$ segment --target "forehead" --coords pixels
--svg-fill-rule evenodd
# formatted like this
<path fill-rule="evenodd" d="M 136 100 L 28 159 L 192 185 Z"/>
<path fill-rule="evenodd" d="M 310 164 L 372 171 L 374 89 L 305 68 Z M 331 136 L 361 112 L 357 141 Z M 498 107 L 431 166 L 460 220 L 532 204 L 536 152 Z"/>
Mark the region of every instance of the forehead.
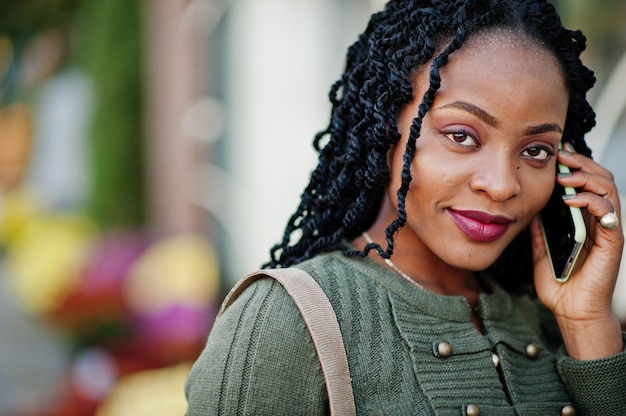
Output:
<path fill-rule="evenodd" d="M 450 55 L 449 61 L 455 61 L 459 59 L 466 59 L 467 56 L 479 54 L 482 56 L 489 55 L 496 59 L 505 52 L 511 53 L 524 54 L 533 61 L 540 61 L 549 63 L 552 69 L 557 68 L 564 78 L 564 72 L 561 63 L 550 49 L 539 41 L 530 37 L 525 33 L 504 28 L 491 28 L 470 34 L 461 47 Z M 433 60 L 430 61 L 418 68 L 414 71 L 415 77 L 429 70 Z M 451 40 L 453 38 L 448 38 L 439 48 L 435 55 L 439 54 Z"/>
<path fill-rule="evenodd" d="M 503 29 L 490 30 L 472 35 L 461 48 L 450 56 L 449 61 L 450 67 L 455 67 L 454 75 L 461 76 L 465 73 L 480 80 L 482 74 L 486 82 L 493 83 L 500 82 L 510 82 L 516 79 L 525 79 L 533 77 L 543 80 L 544 87 L 556 86 L 565 88 L 565 77 L 563 69 L 556 56 L 545 46 L 523 34 Z M 448 72 L 444 66 L 442 73 Z"/>
<path fill-rule="evenodd" d="M 534 77 L 538 82 L 533 92 L 538 93 L 549 89 L 551 93 L 569 95 L 566 85 L 564 71 L 556 56 L 545 46 L 523 34 L 504 29 L 493 29 L 485 31 L 481 31 L 470 36 L 459 49 L 450 55 L 446 64 L 440 70 L 442 89 L 453 84 L 457 87 L 472 83 L 487 89 L 481 92 L 487 93 L 495 88 L 507 88 L 515 92 L 518 81 L 526 81 Z M 417 91 L 424 92 L 428 85 L 432 61 L 419 68 L 415 74 L 414 85 Z"/>
<path fill-rule="evenodd" d="M 553 53 L 543 46 L 525 37 L 506 31 L 491 31 L 474 35 L 463 44 L 461 48 L 450 55 L 447 63 L 439 70 L 441 81 L 440 86 L 437 90 L 433 107 L 441 106 L 452 102 L 466 102 L 478 107 L 509 125 L 543 122 L 557 123 L 563 126 L 568 108 L 569 96 L 562 67 Z M 430 86 L 430 63 L 419 70 L 414 82 L 414 100 L 421 100 Z"/>
<path fill-rule="evenodd" d="M 493 28 L 491 29 L 479 31 L 469 35 L 467 39 L 460 50 L 467 49 L 487 49 L 495 52 L 500 49 L 511 49 L 521 51 L 535 51 L 538 57 L 548 58 L 556 64 L 560 66 L 556 57 L 550 49 L 546 45 L 522 32 L 504 28 Z"/>

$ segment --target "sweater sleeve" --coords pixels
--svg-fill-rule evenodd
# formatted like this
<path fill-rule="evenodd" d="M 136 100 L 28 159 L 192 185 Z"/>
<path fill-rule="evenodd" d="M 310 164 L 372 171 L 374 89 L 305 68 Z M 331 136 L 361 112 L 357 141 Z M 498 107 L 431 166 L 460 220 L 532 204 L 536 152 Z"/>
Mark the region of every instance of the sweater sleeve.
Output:
<path fill-rule="evenodd" d="M 626 415 L 626 351 L 603 359 L 584 361 L 576 360 L 567 356 L 566 351 L 562 347 L 558 354 L 557 364 L 559 373 L 563 380 L 579 410 L 579 414 L 588 415 Z"/>
<path fill-rule="evenodd" d="M 310 335 L 298 310 L 288 294 L 278 283 L 270 279 L 264 279 L 254 283 L 244 291 L 215 324 L 208 338 L 206 346 L 188 376 L 185 387 L 189 416 L 212 415 L 322 415 L 327 411 L 327 395 L 322 371 Z"/>

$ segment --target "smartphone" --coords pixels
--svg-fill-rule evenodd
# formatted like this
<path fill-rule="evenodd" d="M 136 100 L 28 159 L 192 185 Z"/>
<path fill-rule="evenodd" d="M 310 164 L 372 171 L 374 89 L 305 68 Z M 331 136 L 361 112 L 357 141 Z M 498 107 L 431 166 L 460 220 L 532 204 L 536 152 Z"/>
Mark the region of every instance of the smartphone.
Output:
<path fill-rule="evenodd" d="M 575 188 L 564 187 L 556 183 L 552 196 L 540 215 L 544 239 L 555 279 L 562 283 L 568 280 L 586 239 L 586 228 L 581 209 L 566 205 L 561 196 L 565 194 L 576 194 Z M 569 167 L 557 163 L 557 170 L 562 173 L 570 172 Z"/>

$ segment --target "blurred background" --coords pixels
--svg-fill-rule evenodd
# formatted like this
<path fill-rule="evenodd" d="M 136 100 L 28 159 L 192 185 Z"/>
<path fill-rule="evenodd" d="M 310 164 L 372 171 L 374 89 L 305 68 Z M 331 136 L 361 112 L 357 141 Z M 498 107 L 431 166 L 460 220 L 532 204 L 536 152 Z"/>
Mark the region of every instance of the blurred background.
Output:
<path fill-rule="evenodd" d="M 344 52 L 364 27 L 371 12 L 382 8 L 383 1 L 349 0 L 0 0 L 0 416 L 184 414 L 183 382 L 190 367 L 202 347 L 222 297 L 235 281 L 268 260 L 269 247 L 281 238 L 284 224 L 295 208 L 317 158 L 311 145 L 313 135 L 326 126 L 329 112 L 328 89 L 342 72 Z M 598 113 L 598 126 L 588 139 L 596 157 L 615 173 L 624 202 L 626 189 L 626 94 L 626 3 L 622 0 L 562 0 L 556 3 L 567 26 L 584 29 L 590 43 L 584 59 L 599 78 L 591 97 Z M 626 277 L 620 278 L 615 305 L 618 316 L 626 323 Z"/>

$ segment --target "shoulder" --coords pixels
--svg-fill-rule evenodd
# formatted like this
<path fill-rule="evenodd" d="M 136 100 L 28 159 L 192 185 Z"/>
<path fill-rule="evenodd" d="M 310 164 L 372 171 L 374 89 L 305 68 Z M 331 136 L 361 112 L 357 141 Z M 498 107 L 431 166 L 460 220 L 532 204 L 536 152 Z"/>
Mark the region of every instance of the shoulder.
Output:
<path fill-rule="evenodd" d="M 340 252 L 336 252 L 323 253 L 301 263 L 297 264 L 293 267 L 300 269 L 308 273 L 318 284 L 324 288 L 337 284 L 347 283 L 345 281 L 361 275 L 362 271 L 358 270 L 357 265 L 360 260 L 359 258 L 347 257 Z"/>
<path fill-rule="evenodd" d="M 356 257 L 348 257 L 339 252 L 332 252 L 322 254 L 294 266 L 308 273 L 320 286 L 333 306 L 340 322 L 351 319 L 352 316 L 359 316 L 368 311 L 373 303 L 379 303 L 378 299 L 382 297 L 387 298 L 387 290 L 378 280 L 385 280 L 376 267 L 372 268 L 373 261 Z"/>
<path fill-rule="evenodd" d="M 210 333 L 204 350 L 196 362 L 187 380 L 186 389 L 190 414 L 240 414 L 243 408 L 261 414 L 271 408 L 273 414 L 282 415 L 295 414 L 296 409 L 307 409 L 307 414 L 317 415 L 324 409 L 326 400 L 323 376 L 310 335 L 300 314 L 287 292 L 274 279 L 260 279 L 248 286 L 223 313 L 215 323 Z"/>
<path fill-rule="evenodd" d="M 248 282 L 226 309 L 218 321 L 227 323 L 233 320 L 243 321 L 247 324 L 257 325 L 267 320 L 277 325 L 298 325 L 303 324 L 300 314 L 288 292 L 279 281 L 270 276 L 275 273 L 282 273 L 281 280 L 287 280 L 291 278 L 288 269 L 270 270 L 257 270 L 252 280 L 245 278 Z M 337 297 L 335 292 L 344 290 L 336 288 L 351 286 L 347 281 L 356 278 L 355 270 L 349 266 L 351 261 L 347 261 L 341 253 L 326 253 L 292 267 L 308 274 L 322 289 L 331 301 Z"/>
<path fill-rule="evenodd" d="M 269 277 L 265 278 L 260 277 L 243 289 L 223 312 L 216 322 L 212 332 L 220 331 L 222 327 L 228 327 L 230 331 L 234 326 L 239 331 L 264 329 L 273 333 L 288 330 L 292 331 L 299 327 L 304 328 L 304 324 L 291 298 L 278 281 Z M 276 338 L 268 337 L 275 340 Z"/>
<path fill-rule="evenodd" d="M 357 287 L 375 287 L 379 285 L 379 278 L 384 276 L 386 270 L 371 260 L 366 258 L 346 256 L 338 250 L 332 252 L 319 254 L 313 258 L 293 266 L 306 272 L 322 287 L 329 297 L 333 297 L 333 292 L 340 291 L 348 291 Z"/>

